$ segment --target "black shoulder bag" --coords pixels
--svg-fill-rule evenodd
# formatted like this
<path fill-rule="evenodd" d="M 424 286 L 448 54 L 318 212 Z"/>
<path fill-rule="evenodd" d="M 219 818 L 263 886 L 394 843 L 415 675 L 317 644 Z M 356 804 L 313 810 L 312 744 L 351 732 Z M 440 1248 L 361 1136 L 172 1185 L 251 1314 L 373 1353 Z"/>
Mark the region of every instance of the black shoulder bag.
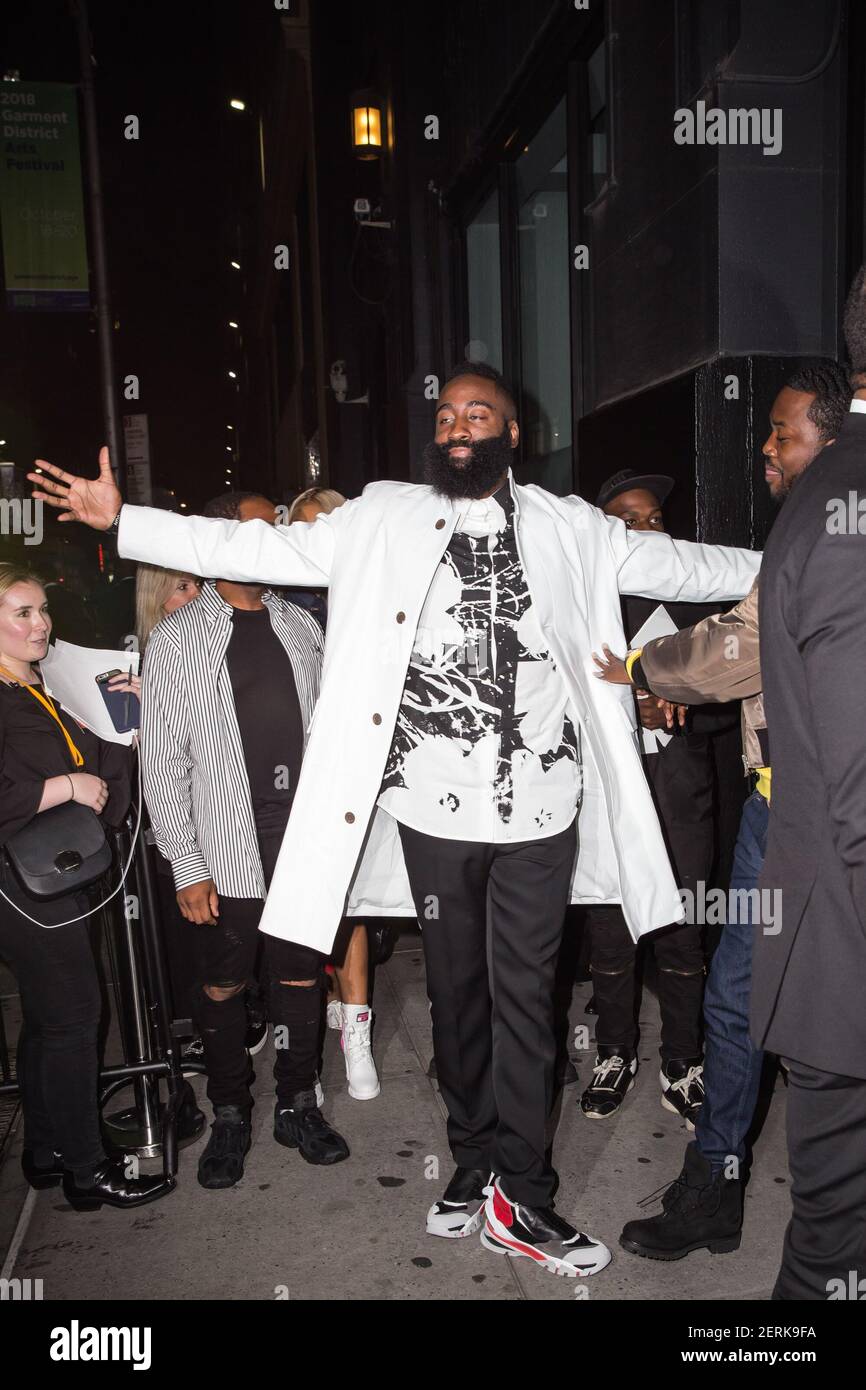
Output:
<path fill-rule="evenodd" d="M 111 864 L 111 850 L 98 817 L 89 807 L 70 801 L 37 814 L 20 830 L 7 841 L 5 847 L 8 859 L 25 892 L 34 899 L 49 900 L 82 889 L 103 875 Z M 83 766 L 84 759 L 60 719 L 51 697 L 40 693 L 24 682 L 23 687 L 42 705 L 59 726 L 66 740 L 75 767 Z"/>

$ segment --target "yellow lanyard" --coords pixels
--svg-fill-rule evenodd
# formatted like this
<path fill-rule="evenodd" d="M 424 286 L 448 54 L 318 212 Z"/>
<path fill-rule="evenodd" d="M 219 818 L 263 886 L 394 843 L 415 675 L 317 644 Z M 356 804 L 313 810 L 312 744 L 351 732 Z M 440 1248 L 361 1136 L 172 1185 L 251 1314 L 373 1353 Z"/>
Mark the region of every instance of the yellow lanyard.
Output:
<path fill-rule="evenodd" d="M 53 701 L 50 696 L 42 694 L 31 685 L 21 681 L 0 665 L 0 674 L 6 676 L 27 690 L 44 707 L 51 717 L 55 720 L 64 736 L 72 758 L 74 766 L 81 768 L 84 764 L 84 759 L 59 716 Z"/>

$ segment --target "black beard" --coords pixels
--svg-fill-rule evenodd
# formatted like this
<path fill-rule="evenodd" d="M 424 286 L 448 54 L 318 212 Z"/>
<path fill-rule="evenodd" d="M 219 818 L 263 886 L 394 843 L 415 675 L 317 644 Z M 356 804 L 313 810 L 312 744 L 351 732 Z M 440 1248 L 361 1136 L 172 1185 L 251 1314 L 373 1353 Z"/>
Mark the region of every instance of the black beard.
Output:
<path fill-rule="evenodd" d="M 795 475 L 787 480 L 783 479 L 775 499 L 776 505 L 780 506 L 786 501 L 805 469 L 799 474 Z"/>
<path fill-rule="evenodd" d="M 499 436 L 474 441 L 464 446 L 471 449 L 471 457 L 461 465 L 451 462 L 449 449 L 457 445 L 441 445 L 432 440 L 425 448 L 422 455 L 425 479 L 439 495 L 452 499 L 457 498 L 479 499 L 489 494 L 504 477 L 513 459 L 510 431 L 507 425 Z"/>

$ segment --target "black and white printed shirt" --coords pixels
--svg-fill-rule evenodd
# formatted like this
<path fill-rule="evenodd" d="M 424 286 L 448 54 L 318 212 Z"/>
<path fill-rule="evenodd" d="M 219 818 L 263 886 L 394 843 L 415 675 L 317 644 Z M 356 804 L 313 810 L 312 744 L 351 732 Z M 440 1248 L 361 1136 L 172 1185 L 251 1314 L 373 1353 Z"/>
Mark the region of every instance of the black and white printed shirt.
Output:
<path fill-rule="evenodd" d="M 490 843 L 515 842 L 549 837 L 564 830 L 575 816 L 582 789 L 579 735 L 566 715 L 566 691 L 535 615 L 517 545 L 510 478 L 493 497 L 468 503 L 434 576 L 420 618 L 378 804 L 405 825 L 432 836 Z"/>

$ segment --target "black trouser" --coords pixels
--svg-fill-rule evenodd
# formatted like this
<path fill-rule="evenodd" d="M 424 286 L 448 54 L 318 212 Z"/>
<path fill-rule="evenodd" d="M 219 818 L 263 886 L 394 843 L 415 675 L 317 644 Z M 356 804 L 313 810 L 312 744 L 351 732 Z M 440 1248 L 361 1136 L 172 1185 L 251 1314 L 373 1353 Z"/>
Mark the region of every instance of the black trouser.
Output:
<path fill-rule="evenodd" d="M 433 838 L 400 824 L 404 857 L 422 934 L 439 1087 L 448 1110 L 448 1137 L 453 1157 L 459 1166 L 493 1170 L 501 1176 L 508 1197 L 531 1206 L 549 1205 L 554 1178 L 545 1156 L 545 1127 L 553 1097 L 555 1048 L 553 1021 L 554 978 L 576 850 L 575 826 L 547 839 L 498 845 Z"/>
<path fill-rule="evenodd" d="M 677 884 L 696 896 L 699 881 L 706 881 L 712 869 L 714 850 L 714 790 L 709 740 L 706 736 L 679 733 L 661 751 L 644 757 L 644 764 Z M 619 906 L 595 907 L 588 914 L 591 971 L 597 1014 L 596 1039 L 599 1055 L 634 1054 L 637 1043 L 636 950 Z M 701 1055 L 701 1022 L 704 979 L 704 958 L 699 927 L 693 924 L 666 928 L 647 939 L 655 954 L 661 1022 L 661 1058 L 666 1061 Z"/>
<path fill-rule="evenodd" d="M 274 1025 L 275 1063 L 274 1072 L 278 1102 L 288 1105 L 297 1093 L 313 1089 L 315 1084 L 323 997 L 325 956 L 305 946 L 258 932 L 263 906 L 262 900 L 220 896 L 218 924 L 191 927 L 196 934 L 197 976 L 200 986 L 197 1012 L 208 1076 L 207 1095 L 213 1106 L 231 1104 L 247 1108 L 251 1105 L 250 1084 L 253 1069 L 245 1047 L 247 1015 L 243 990 L 224 1000 L 214 1000 L 205 993 L 203 986 L 220 987 L 243 985 L 256 978 L 259 951 L 263 948 L 269 979 L 269 1016 Z M 257 828 L 265 882 L 269 888 L 286 823 L 280 820 L 275 824 L 260 823 Z M 284 982 L 313 980 L 310 986 Z"/>
<path fill-rule="evenodd" d="M 156 849 L 152 858 L 156 869 L 156 879 L 172 1000 L 173 1018 L 186 1019 L 191 1017 L 197 1005 L 195 935 L 178 907 L 175 887 L 170 862 Z"/>
<path fill-rule="evenodd" d="M 98 1029 L 101 1013 L 101 995 L 90 934 L 93 918 L 67 926 L 45 927 L 34 925 L 0 897 L 0 951 L 18 980 L 24 1022 L 17 1050 L 17 1069 L 24 1114 L 24 1143 L 40 1166 L 50 1163 L 56 1150 L 81 1183 L 90 1182 L 94 1168 L 105 1159 L 98 1114 Z M 89 903 L 83 894 L 42 904 L 25 895 L 0 855 L 0 888 L 38 921 L 65 922 L 88 910 Z"/>
<path fill-rule="evenodd" d="M 594 907 L 587 913 L 591 936 L 591 973 L 597 1014 L 596 1043 L 599 1056 L 622 1055 L 633 1056 L 637 1042 L 636 960 L 637 951 L 619 906 Z M 646 938 L 647 948 L 654 950 L 661 1021 L 661 1056 L 664 1061 L 701 1055 L 701 1021 L 704 980 L 704 963 L 699 926 L 687 924 L 663 929 Z"/>
<path fill-rule="evenodd" d="M 659 752 L 644 756 L 643 762 L 677 885 L 696 894 L 698 881 L 707 880 L 712 871 L 715 848 L 715 786 L 710 740 L 707 736 L 679 733 Z"/>
<path fill-rule="evenodd" d="M 784 1240 L 782 1263 L 773 1296 L 791 1300 L 863 1300 L 866 1288 L 866 1080 L 827 1073 L 793 1060 L 785 1059 L 788 1067 L 787 1130 L 793 1213 Z"/>

